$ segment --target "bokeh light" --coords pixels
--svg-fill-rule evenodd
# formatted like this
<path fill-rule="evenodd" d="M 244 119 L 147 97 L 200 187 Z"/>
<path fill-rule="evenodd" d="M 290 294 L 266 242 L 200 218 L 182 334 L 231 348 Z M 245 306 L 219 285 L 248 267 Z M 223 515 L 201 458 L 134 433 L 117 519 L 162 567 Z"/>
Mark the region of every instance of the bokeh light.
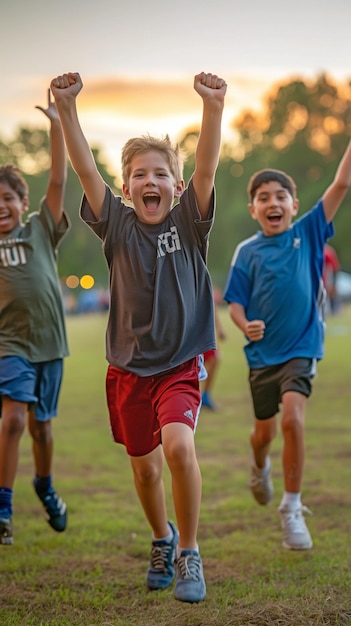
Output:
<path fill-rule="evenodd" d="M 66 278 L 66 286 L 71 289 L 75 289 L 79 284 L 79 279 L 78 277 L 74 275 L 71 275 Z"/>
<path fill-rule="evenodd" d="M 80 282 L 80 286 L 84 289 L 88 290 L 92 288 L 93 287 L 95 282 L 93 277 L 89 275 L 85 275 L 81 277 Z"/>

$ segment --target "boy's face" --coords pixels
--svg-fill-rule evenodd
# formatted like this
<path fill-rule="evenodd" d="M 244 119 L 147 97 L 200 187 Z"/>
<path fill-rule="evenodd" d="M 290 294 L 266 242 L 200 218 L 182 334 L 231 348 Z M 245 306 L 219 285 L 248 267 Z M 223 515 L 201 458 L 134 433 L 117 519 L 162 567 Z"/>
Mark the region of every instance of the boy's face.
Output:
<path fill-rule="evenodd" d="M 6 183 L 0 183 L 0 236 L 4 236 L 8 234 L 21 223 L 22 214 L 28 209 L 28 199 L 21 200 L 18 194 Z"/>
<path fill-rule="evenodd" d="M 299 203 L 297 199 L 293 199 L 288 190 L 275 180 L 261 185 L 256 191 L 252 204 L 249 204 L 249 209 L 253 219 L 258 221 L 265 235 L 272 236 L 279 234 L 289 229 L 293 217 L 298 213 Z"/>
<path fill-rule="evenodd" d="M 131 201 L 138 217 L 142 222 L 153 224 L 161 223 L 169 213 L 173 204 L 174 198 L 180 196 L 184 189 L 184 182 L 176 184 L 174 177 L 164 156 L 159 150 L 150 150 L 134 156 L 131 162 L 128 184 L 123 185 L 123 193 L 126 199 Z"/>

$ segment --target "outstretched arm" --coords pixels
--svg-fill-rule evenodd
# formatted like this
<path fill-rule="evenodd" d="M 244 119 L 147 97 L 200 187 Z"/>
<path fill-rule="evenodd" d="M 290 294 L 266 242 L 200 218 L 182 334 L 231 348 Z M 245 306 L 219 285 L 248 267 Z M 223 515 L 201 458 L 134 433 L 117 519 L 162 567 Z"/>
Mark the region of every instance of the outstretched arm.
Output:
<path fill-rule="evenodd" d="M 83 86 L 79 73 L 68 73 L 56 77 L 51 82 L 51 90 L 55 98 L 57 108 L 60 118 L 66 144 L 70 160 L 73 168 L 79 178 L 81 184 L 90 206 L 97 220 L 101 215 L 105 193 L 105 184 L 96 166 L 94 158 L 80 125 L 77 112 L 76 103 L 76 98 Z"/>
<path fill-rule="evenodd" d="M 227 86 L 224 80 L 216 75 L 202 72 L 194 77 L 194 88 L 198 94 L 202 97 L 203 103 L 203 110 L 201 128 L 195 156 L 195 170 L 193 176 L 193 183 L 199 209 L 202 219 L 206 219 L 208 214 L 219 157 L 221 138 L 221 125 L 225 94 Z"/>
<path fill-rule="evenodd" d="M 46 201 L 56 225 L 60 223 L 63 212 L 63 205 L 66 182 L 67 174 L 67 168 L 66 155 L 63 135 L 59 117 L 56 108 L 55 103 L 51 101 L 50 89 L 48 89 L 48 104 L 46 108 L 38 105 L 35 107 L 42 111 L 49 119 L 51 124 L 50 128 L 51 164 L 48 186 L 46 193 Z"/>
<path fill-rule="evenodd" d="M 328 187 L 323 196 L 323 202 L 324 210 L 327 222 L 331 222 L 338 210 L 347 192 L 351 186 L 351 141 L 350 141 L 339 165 L 334 179 L 331 185 Z"/>

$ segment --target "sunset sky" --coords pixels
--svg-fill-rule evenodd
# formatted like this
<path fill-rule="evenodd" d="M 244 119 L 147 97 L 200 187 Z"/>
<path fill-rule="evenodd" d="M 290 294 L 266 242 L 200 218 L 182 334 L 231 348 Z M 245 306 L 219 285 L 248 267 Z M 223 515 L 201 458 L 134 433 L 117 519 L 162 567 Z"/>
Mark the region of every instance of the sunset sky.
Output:
<path fill-rule="evenodd" d="M 12 0 L 2 6 L 0 44 L 1 60 L 0 137 L 9 139 L 19 125 L 45 127 L 45 119 L 34 105 L 46 103 L 46 91 L 52 77 L 67 71 L 79 71 L 85 85 L 77 101 L 81 123 L 89 142 L 101 146 L 114 172 L 118 172 L 121 146 L 131 136 L 148 133 L 160 136 L 168 132 L 176 140 L 184 129 L 200 121 L 201 101 L 193 89 L 193 76 L 202 70 L 216 73 L 225 78 L 228 84 L 224 122 L 224 134 L 229 138 L 229 123 L 244 108 L 260 109 L 264 96 L 276 81 L 299 76 L 307 79 L 325 71 L 335 81 L 351 78 L 351 0 L 296 0 L 288 5 L 279 0 L 253 1 L 221 0 L 211 3 L 198 0 L 113 0 L 100 0 L 94 4 L 81 0 Z"/>

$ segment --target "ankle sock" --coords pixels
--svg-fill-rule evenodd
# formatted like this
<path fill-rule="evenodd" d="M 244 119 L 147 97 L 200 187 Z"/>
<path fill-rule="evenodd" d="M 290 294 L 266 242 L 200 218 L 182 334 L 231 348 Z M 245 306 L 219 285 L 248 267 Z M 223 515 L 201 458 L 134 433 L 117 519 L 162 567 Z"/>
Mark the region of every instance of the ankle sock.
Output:
<path fill-rule="evenodd" d="M 279 508 L 281 508 L 286 507 L 286 508 L 291 510 L 295 510 L 301 507 L 301 493 L 285 492 L 284 492 L 282 500 Z"/>
<path fill-rule="evenodd" d="M 37 494 L 43 494 L 47 492 L 52 486 L 52 478 L 50 474 L 48 477 L 40 477 L 36 475 L 33 482 Z"/>
<path fill-rule="evenodd" d="M 181 552 L 185 550 L 185 551 L 190 550 L 190 548 L 184 548 L 177 545 L 176 552 L 176 556 L 177 560 L 180 556 L 181 554 Z M 196 544 L 195 548 L 191 548 L 192 551 L 194 551 L 198 553 L 199 555 L 199 548 L 198 544 Z"/>
<path fill-rule="evenodd" d="M 152 533 L 152 541 L 164 541 L 167 543 L 171 543 L 173 538 L 173 532 L 170 528 L 170 531 L 168 535 L 164 537 L 156 539 Z"/>
<path fill-rule="evenodd" d="M 12 517 L 12 500 L 13 490 L 9 488 L 4 487 L 0 487 L 0 517 L 4 517 L 6 519 Z"/>

